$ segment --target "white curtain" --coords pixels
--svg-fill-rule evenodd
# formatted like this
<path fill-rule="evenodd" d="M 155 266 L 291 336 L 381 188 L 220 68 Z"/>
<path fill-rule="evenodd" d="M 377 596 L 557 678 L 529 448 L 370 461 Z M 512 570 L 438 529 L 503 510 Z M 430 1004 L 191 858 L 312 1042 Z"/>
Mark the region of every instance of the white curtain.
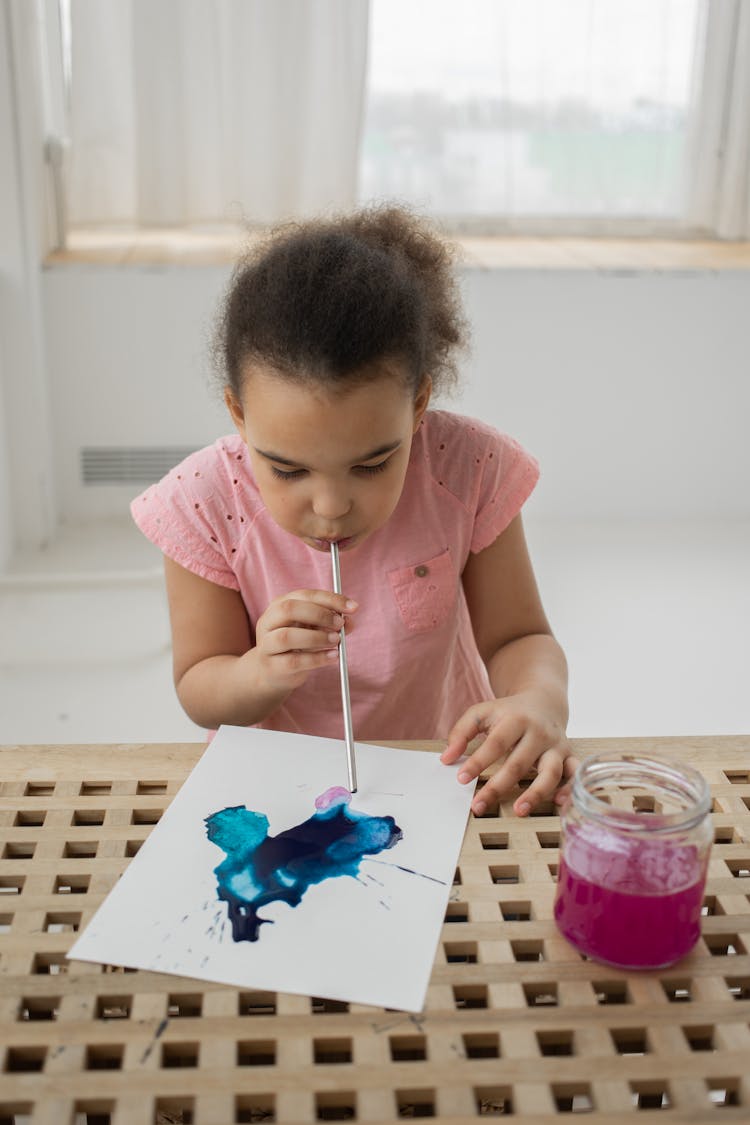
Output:
<path fill-rule="evenodd" d="M 90 223 L 194 226 L 237 222 L 264 223 L 353 205 L 357 196 L 357 174 L 367 55 L 368 0 L 71 0 L 70 155 L 67 176 L 68 222 L 73 226 Z"/>
<path fill-rule="evenodd" d="M 703 0 L 703 35 L 700 39 L 702 59 L 696 70 L 698 78 L 693 119 L 692 156 L 688 219 L 723 239 L 750 239 L 750 0 Z"/>

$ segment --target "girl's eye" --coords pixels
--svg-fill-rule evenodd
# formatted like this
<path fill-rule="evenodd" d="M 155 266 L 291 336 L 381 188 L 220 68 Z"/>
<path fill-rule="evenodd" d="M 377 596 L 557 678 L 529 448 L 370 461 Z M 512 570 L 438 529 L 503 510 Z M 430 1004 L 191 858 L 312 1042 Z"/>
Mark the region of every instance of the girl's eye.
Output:
<path fill-rule="evenodd" d="M 274 476 L 280 479 L 287 480 L 292 480 L 297 479 L 304 475 L 305 471 L 303 469 L 284 471 L 271 464 L 271 471 Z"/>
<path fill-rule="evenodd" d="M 363 465 L 355 466 L 356 471 L 363 474 L 375 474 L 384 471 L 389 464 L 390 458 L 374 465 Z"/>

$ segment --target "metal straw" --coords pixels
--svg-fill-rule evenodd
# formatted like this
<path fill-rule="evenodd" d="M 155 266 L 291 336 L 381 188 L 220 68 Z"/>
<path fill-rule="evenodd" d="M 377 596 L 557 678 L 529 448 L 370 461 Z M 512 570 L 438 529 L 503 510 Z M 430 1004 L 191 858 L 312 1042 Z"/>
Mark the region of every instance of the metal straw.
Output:
<path fill-rule="evenodd" d="M 347 659 L 346 651 L 345 630 L 343 626 L 340 631 L 339 659 L 342 702 L 343 708 L 349 787 L 351 793 L 355 793 L 357 789 L 355 758 Z M 338 544 L 332 540 L 330 545 L 331 553 L 334 593 L 342 593 L 341 585 Z"/>

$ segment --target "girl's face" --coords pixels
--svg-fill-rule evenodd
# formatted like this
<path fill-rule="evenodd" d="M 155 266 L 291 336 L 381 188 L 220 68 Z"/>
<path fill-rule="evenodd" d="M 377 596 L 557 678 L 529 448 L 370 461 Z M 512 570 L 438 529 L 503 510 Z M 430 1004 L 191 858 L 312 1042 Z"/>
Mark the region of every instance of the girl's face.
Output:
<path fill-rule="evenodd" d="M 235 424 L 246 445 L 262 498 L 273 519 L 283 528 L 318 550 L 329 551 L 331 541 L 337 541 L 341 550 L 352 549 L 386 522 L 396 507 L 402 491 L 413 437 L 429 401 L 431 384 L 426 377 L 416 401 L 394 363 L 383 365 L 383 371 L 361 384 L 333 392 L 286 378 L 270 368 L 253 363 L 245 367 L 241 402 L 228 390 L 225 399 Z"/>

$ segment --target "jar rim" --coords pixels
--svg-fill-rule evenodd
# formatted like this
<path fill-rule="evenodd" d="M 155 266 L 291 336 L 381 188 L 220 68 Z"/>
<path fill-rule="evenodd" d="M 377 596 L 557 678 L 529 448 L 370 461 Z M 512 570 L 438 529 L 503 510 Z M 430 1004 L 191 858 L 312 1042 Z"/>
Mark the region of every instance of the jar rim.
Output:
<path fill-rule="evenodd" d="M 707 782 L 698 770 L 682 762 L 635 753 L 624 752 L 604 753 L 588 757 L 581 762 L 574 776 L 571 794 L 573 803 L 587 816 L 602 823 L 615 824 L 622 830 L 664 833 L 690 829 L 700 823 L 710 811 L 711 799 Z M 597 796 L 593 789 L 594 784 L 611 781 L 621 784 L 638 780 L 642 783 L 644 774 L 654 773 L 653 784 L 682 799 L 685 805 L 683 809 L 670 813 L 645 813 L 614 808 L 605 800 Z"/>

